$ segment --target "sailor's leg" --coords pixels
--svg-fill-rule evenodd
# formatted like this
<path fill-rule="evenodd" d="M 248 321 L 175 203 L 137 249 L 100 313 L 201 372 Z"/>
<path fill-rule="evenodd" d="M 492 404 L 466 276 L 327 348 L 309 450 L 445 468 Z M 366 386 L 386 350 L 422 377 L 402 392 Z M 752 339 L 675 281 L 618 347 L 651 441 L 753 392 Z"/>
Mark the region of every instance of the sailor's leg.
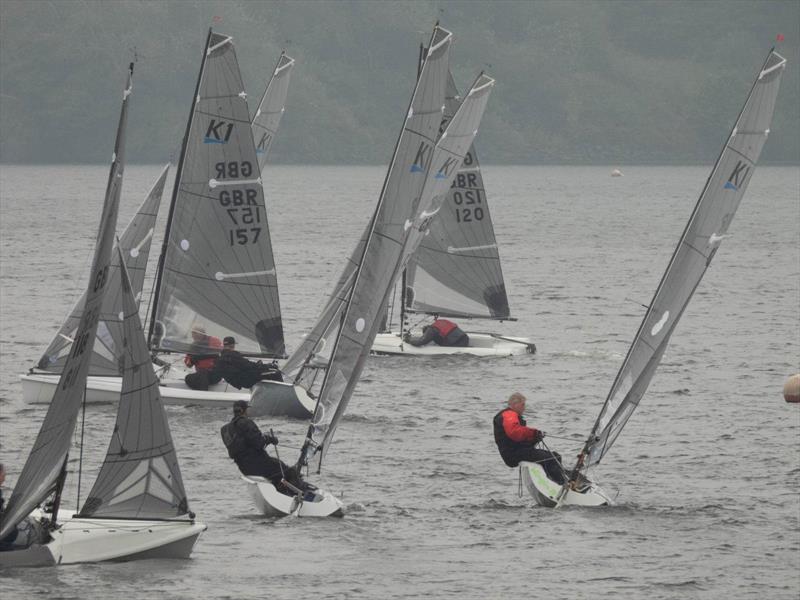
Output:
<path fill-rule="evenodd" d="M 557 483 L 561 484 L 565 483 L 560 454 L 546 450 L 535 448 L 531 448 L 527 450 L 525 460 L 541 464 L 545 471 L 549 479 Z"/>

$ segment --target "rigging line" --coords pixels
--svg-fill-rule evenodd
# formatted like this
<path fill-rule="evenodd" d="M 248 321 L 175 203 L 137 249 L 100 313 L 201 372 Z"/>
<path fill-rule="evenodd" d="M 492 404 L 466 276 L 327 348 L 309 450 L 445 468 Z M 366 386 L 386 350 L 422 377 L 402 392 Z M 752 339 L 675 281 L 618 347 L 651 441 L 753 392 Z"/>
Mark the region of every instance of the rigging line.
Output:
<path fill-rule="evenodd" d="M 82 405 L 81 431 L 79 449 L 80 447 L 79 456 L 77 488 L 77 496 L 75 509 L 79 511 L 80 505 L 80 498 L 82 475 L 82 466 L 84 442 L 85 424 L 86 400 L 86 395 L 87 383 L 85 380 L 84 385 Z"/>
<path fill-rule="evenodd" d="M 540 442 L 551 456 L 551 458 L 538 461 L 541 464 L 546 461 L 550 460 L 554 461 L 559 468 L 565 481 L 569 481 L 570 477 L 568 473 L 561 462 L 557 460 L 556 456 L 546 443 L 545 443 L 543 439 Z"/>

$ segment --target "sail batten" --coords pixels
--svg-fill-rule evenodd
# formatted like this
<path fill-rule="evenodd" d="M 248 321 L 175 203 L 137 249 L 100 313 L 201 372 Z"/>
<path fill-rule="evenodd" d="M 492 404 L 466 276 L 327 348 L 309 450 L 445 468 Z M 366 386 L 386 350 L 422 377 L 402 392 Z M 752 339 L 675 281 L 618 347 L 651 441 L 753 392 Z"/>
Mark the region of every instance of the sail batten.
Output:
<path fill-rule="evenodd" d="M 125 142 L 129 100 L 132 87 L 133 63 L 129 68 L 117 131 L 113 157 L 108 180 L 83 312 L 69 355 L 65 361 L 62 373 L 42 425 L 21 473 L 0 523 L 0 539 L 5 537 L 39 504 L 52 492 L 55 487 L 70 449 L 71 441 L 83 397 L 85 384 L 92 357 L 92 347 L 96 336 L 106 290 L 109 284 L 109 277 L 124 169 Z"/>
<path fill-rule="evenodd" d="M 285 357 L 285 349 L 277 280 L 261 177 L 261 167 L 253 137 L 254 125 L 251 120 L 234 46 L 230 38 L 210 32 L 194 98 L 172 200 L 168 226 L 159 267 L 150 342 L 152 350 L 171 352 L 198 351 L 194 333 L 204 333 L 209 344 L 207 351 L 216 353 L 219 340 L 226 336 L 235 336 L 238 350 L 249 355 L 268 357 Z"/>
<path fill-rule="evenodd" d="M 665 351 L 673 331 L 723 240 L 748 185 L 766 139 L 765 135 L 739 135 L 739 131 L 769 131 L 785 59 L 772 50 L 761 70 L 709 176 L 665 272 L 589 436 L 579 462 L 588 466 L 598 463 L 611 447 L 643 396 Z"/>

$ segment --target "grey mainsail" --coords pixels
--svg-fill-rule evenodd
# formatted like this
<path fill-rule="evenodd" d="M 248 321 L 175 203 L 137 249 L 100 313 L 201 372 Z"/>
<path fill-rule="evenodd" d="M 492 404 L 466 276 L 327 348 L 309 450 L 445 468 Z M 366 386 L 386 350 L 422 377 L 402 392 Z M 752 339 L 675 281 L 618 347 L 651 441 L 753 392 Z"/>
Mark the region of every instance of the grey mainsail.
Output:
<path fill-rule="evenodd" d="M 232 38 L 209 31 L 180 159 L 157 277 L 155 301 L 149 334 L 151 350 L 186 353 L 192 344 L 192 331 L 203 330 L 212 338 L 236 337 L 238 350 L 250 355 L 283 357 L 285 353 L 277 281 L 263 192 L 247 103 Z M 218 348 L 209 346 L 208 352 L 216 352 Z"/>
<path fill-rule="evenodd" d="M 369 226 L 369 234 L 357 267 L 346 305 L 341 311 L 341 319 L 328 366 L 318 394 L 317 403 L 307 439 L 301 451 L 300 464 L 306 463 L 311 446 L 321 462 L 362 370 L 368 352 L 377 331 L 378 317 L 396 275 L 408 231 L 405 224 L 413 220 L 431 162 L 442 115 L 450 46 L 452 34 L 437 25 L 434 29 L 428 54 L 415 87 L 408 112 L 396 146 L 378 203 Z"/>
<path fill-rule="evenodd" d="M 92 354 L 91 349 L 95 339 L 106 289 L 109 283 L 109 274 L 124 168 L 124 151 L 129 99 L 132 88 L 133 63 L 129 68 L 103 207 L 84 309 L 71 351 L 67 358 L 54 395 L 31 451 L 27 459 L 2 518 L 0 540 L 4 537 L 56 488 L 60 474 L 65 465 L 82 400 Z"/>
<path fill-rule="evenodd" d="M 125 263 L 130 274 L 132 287 L 137 303 L 141 298 L 147 263 L 157 215 L 169 167 L 165 165 L 146 198 L 124 231 L 119 243 L 124 250 Z M 108 282 L 108 291 L 103 302 L 96 339 L 92 351 L 89 375 L 119 376 L 118 361 L 123 340 L 121 317 L 122 299 L 120 292 L 120 271 L 117 253 L 113 253 Z M 37 367 L 48 372 L 61 374 L 83 313 L 86 297 L 85 293 L 79 300 L 39 361 Z"/>
<path fill-rule="evenodd" d="M 188 504 L 166 414 L 161 401 L 158 382 L 154 372 L 127 271 L 124 267 L 119 271 L 124 318 L 123 323 L 124 343 L 120 357 L 120 365 L 122 372 L 122 388 L 113 435 L 103 464 L 93 487 L 80 513 L 82 517 L 140 518 L 154 519 L 178 517 L 188 513 Z"/>
<path fill-rule="evenodd" d="M 748 185 L 769 132 L 780 81 L 786 62 L 782 56 L 771 51 L 755 82 L 731 133 L 706 183 L 684 232 L 609 393 L 576 466 L 597 464 L 611 447 L 643 396 L 667 347 L 671 335 L 700 281 L 723 240 Z"/>
<path fill-rule="evenodd" d="M 428 233 L 410 259 L 406 272 L 406 308 L 415 312 L 422 312 L 444 316 L 507 319 L 510 313 L 497 245 L 477 154 L 473 145 L 469 150 L 447 196 L 446 201 L 431 224 Z M 445 107 L 445 120 L 452 119 L 461 101 L 451 73 L 449 74 Z"/>
<path fill-rule="evenodd" d="M 260 173 L 264 169 L 269 151 L 276 135 L 283 114 L 286 101 L 292 68 L 295 63 L 294 59 L 282 52 L 272 75 L 263 95 L 252 122 L 252 132 L 255 143 Z"/>

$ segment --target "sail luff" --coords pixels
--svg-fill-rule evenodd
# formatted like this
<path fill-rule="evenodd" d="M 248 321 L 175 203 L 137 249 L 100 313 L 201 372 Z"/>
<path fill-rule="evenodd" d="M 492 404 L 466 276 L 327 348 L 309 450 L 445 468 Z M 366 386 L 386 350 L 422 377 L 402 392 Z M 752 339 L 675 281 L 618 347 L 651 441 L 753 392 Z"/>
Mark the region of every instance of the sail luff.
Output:
<path fill-rule="evenodd" d="M 209 28 L 206 41 L 203 47 L 203 53 L 200 67 L 185 131 L 181 146 L 181 150 L 175 176 L 168 215 L 165 228 L 162 246 L 157 266 L 155 286 L 153 292 L 153 300 L 149 327 L 147 335 L 148 344 L 151 348 L 155 345 L 153 339 L 156 326 L 156 318 L 163 275 L 164 266 L 168 249 L 174 214 L 180 188 L 180 182 L 183 176 L 185 156 L 192 126 L 195 107 L 198 101 L 200 86 L 208 55 L 207 51 L 212 34 L 212 28 Z"/>
<path fill-rule="evenodd" d="M 772 50 L 753 85 L 699 198 L 620 369 L 578 460 L 580 467 L 588 454 L 588 465 L 598 463 L 611 446 L 646 390 L 673 331 L 723 239 L 749 182 L 769 130 L 781 76 L 779 69 L 785 65 L 785 59 Z"/>
<path fill-rule="evenodd" d="M 129 99 L 132 88 L 133 62 L 129 68 L 106 191 L 89 282 L 87 288 L 85 309 L 71 353 L 66 362 L 54 395 L 31 451 L 27 459 L 2 518 L 0 540 L 8 535 L 16 526 L 23 519 L 52 492 L 69 450 L 83 396 L 85 384 L 101 309 L 106 289 L 117 220 L 120 195 L 124 170 L 124 151 Z"/>
<path fill-rule="evenodd" d="M 81 517 L 132 518 L 175 518 L 188 513 L 188 503 L 166 414 L 160 397 L 158 381 L 153 370 L 127 270 L 123 265 L 120 281 L 124 316 L 123 324 L 125 345 L 120 359 L 123 376 L 121 395 L 115 424 L 107 453 L 96 480 L 80 513 Z"/>
<path fill-rule="evenodd" d="M 146 198 L 122 234 L 119 243 L 125 251 L 125 263 L 131 275 L 132 285 L 137 302 L 141 297 L 146 268 L 158 211 L 169 167 L 167 163 L 151 188 Z M 121 323 L 119 316 L 121 309 L 121 298 L 119 294 L 119 265 L 116 252 L 112 256 L 109 274 L 109 290 L 104 299 L 97 336 L 94 343 L 92 360 L 88 375 L 118 376 L 118 350 L 122 342 Z M 74 306 L 69 315 L 36 365 L 39 369 L 52 373 L 60 373 L 69 351 L 85 305 L 85 293 Z"/>

